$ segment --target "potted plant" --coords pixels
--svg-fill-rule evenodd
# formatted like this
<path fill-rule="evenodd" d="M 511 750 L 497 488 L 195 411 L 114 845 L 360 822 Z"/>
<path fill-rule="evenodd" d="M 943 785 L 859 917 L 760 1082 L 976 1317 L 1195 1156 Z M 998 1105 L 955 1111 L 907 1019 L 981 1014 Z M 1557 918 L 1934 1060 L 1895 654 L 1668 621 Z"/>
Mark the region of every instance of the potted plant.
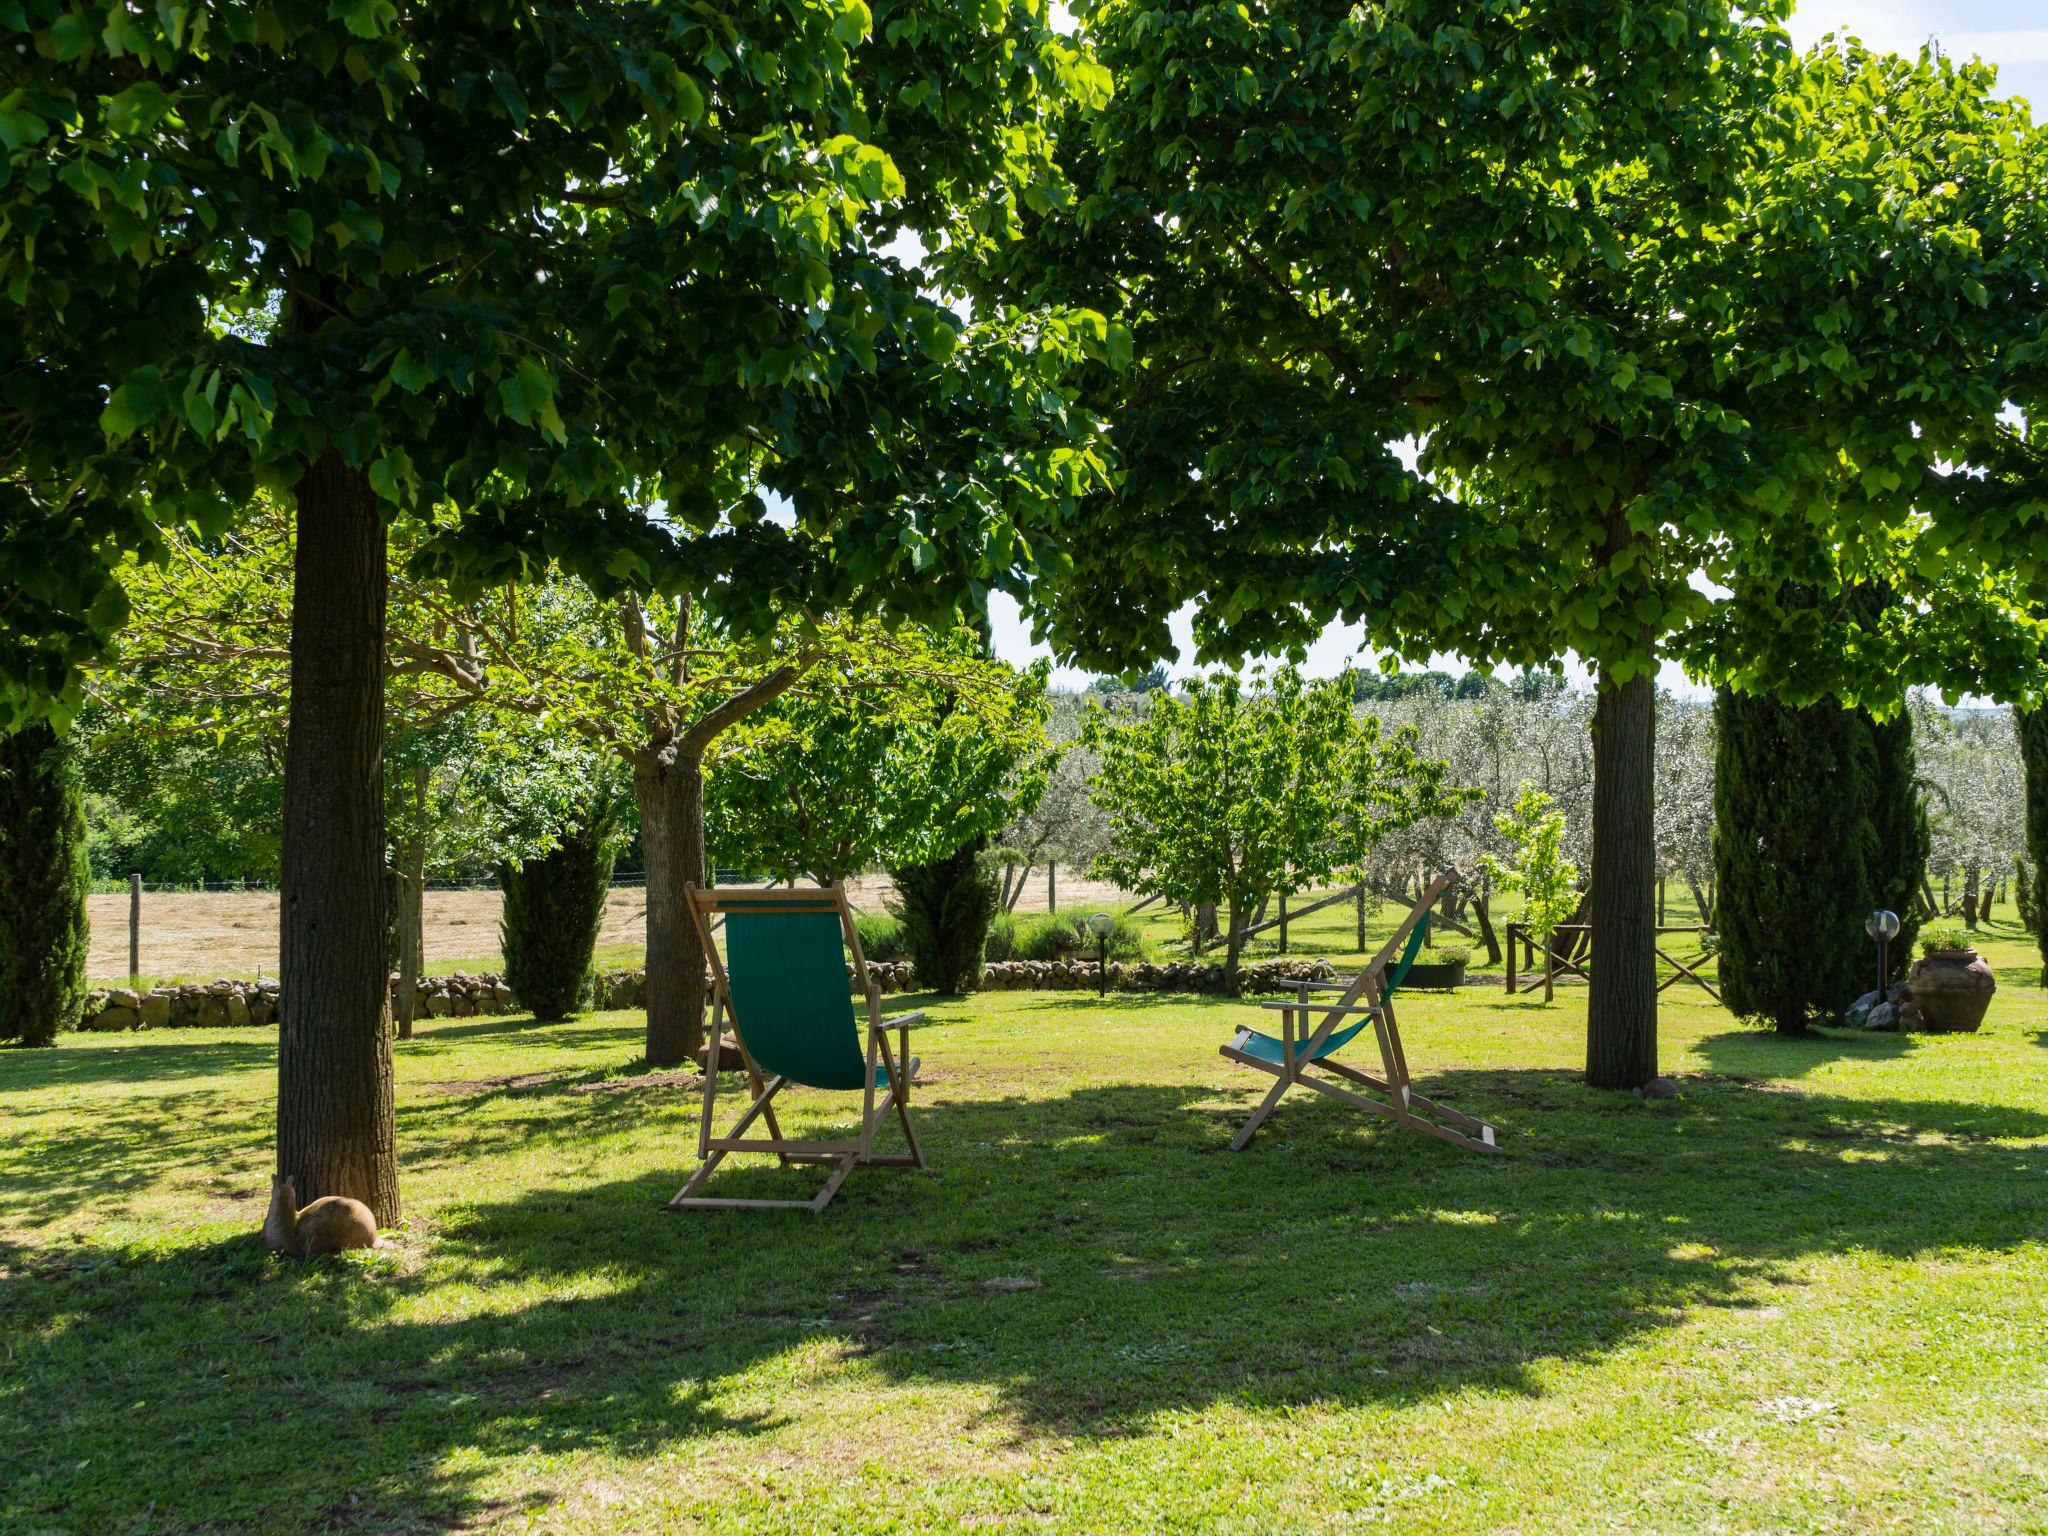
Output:
<path fill-rule="evenodd" d="M 1421 990 L 1452 989 L 1462 985 L 1470 958 L 1470 948 L 1461 944 L 1447 944 L 1432 948 L 1432 962 L 1419 961 L 1411 966 L 1403 982 L 1403 987 Z"/>
<path fill-rule="evenodd" d="M 1907 981 L 1908 999 L 1904 1019 L 1911 1027 L 1928 1032 L 1975 1032 L 1980 1026 L 1996 988 L 1995 974 L 1970 943 L 1968 933 L 1961 928 L 1947 927 L 1925 931 L 1920 938 L 1922 956 L 1912 965 Z"/>

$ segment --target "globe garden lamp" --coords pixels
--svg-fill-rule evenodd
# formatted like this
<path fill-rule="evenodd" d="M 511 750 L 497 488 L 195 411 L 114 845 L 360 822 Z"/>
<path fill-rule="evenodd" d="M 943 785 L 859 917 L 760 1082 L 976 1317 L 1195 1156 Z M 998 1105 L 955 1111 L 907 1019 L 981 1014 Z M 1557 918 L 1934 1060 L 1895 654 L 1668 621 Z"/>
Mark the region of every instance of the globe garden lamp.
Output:
<path fill-rule="evenodd" d="M 1096 936 L 1098 951 L 1098 996 L 1106 996 L 1106 953 L 1108 939 L 1115 926 L 1115 921 L 1109 914 L 1097 912 L 1087 919 L 1087 927 Z"/>
<path fill-rule="evenodd" d="M 1901 923 L 1897 914 L 1889 909 L 1878 909 L 1866 919 L 1866 931 L 1873 940 L 1877 949 L 1879 977 L 1878 993 L 1881 1002 L 1888 988 L 1888 944 L 1900 933 Z"/>

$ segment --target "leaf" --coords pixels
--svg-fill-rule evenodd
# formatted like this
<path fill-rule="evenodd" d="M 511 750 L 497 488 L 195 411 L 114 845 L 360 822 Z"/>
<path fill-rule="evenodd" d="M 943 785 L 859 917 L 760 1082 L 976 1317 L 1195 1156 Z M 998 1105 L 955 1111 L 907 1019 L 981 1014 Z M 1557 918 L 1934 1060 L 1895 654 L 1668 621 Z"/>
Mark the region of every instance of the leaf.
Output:
<path fill-rule="evenodd" d="M 114 392 L 101 414 L 100 425 L 110 442 L 122 441 L 150 421 L 168 405 L 168 395 L 160 370 L 153 363 L 133 371 Z"/>

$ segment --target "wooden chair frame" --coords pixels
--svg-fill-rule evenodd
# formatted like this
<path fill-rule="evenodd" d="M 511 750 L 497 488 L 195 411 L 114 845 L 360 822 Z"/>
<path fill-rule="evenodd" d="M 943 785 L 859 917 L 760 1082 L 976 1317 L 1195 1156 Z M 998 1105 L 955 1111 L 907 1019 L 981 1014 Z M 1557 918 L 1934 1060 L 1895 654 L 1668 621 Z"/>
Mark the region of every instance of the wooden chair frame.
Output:
<path fill-rule="evenodd" d="M 909 1091 L 918 1063 L 908 1052 L 908 1028 L 924 1019 L 921 1011 L 884 1018 L 881 1012 L 879 986 L 872 980 L 844 890 L 837 886 L 794 889 L 685 887 L 689 906 L 713 973 L 713 998 L 698 1140 L 701 1165 L 669 1203 L 670 1210 L 743 1209 L 798 1209 L 823 1212 L 855 1166 L 927 1167 L 909 1112 Z M 860 1133 L 853 1139 L 825 1140 L 784 1137 L 776 1118 L 772 1100 L 789 1082 L 783 1075 L 764 1079 L 747 1046 L 744 1026 L 734 1007 L 724 960 L 712 940 L 711 913 L 835 911 L 867 1005 L 866 1070 Z M 713 1198 L 697 1194 L 729 1153 L 774 1153 L 783 1165 L 818 1164 L 833 1169 L 822 1189 L 810 1200 Z M 753 1097 L 725 1135 L 713 1135 L 718 1076 L 715 1053 L 726 1021 L 730 1020 Z M 893 1108 L 910 1149 L 906 1154 L 877 1154 L 873 1149 L 876 1132 Z M 766 1122 L 767 1137 L 745 1135 L 757 1118 Z M 877 1067 L 887 1084 L 886 1096 L 877 1104 Z M 888 1031 L 897 1033 L 897 1049 L 891 1051 Z"/>
<path fill-rule="evenodd" d="M 1414 1093 L 1392 1001 L 1384 986 L 1386 971 L 1410 934 L 1454 880 L 1447 874 L 1438 876 L 1398 928 L 1355 979 L 1347 984 L 1298 983 L 1296 1000 L 1262 1005 L 1282 1013 L 1282 1060 L 1277 1066 L 1243 1050 L 1253 1031 L 1244 1027 L 1219 1054 L 1278 1079 L 1231 1142 L 1232 1151 L 1242 1150 L 1292 1086 L 1297 1084 L 1430 1136 L 1477 1151 L 1500 1152 L 1493 1126 Z M 1315 1054 L 1344 1019 L 1360 1014 L 1371 1015 L 1385 1075 L 1377 1078 L 1336 1059 L 1317 1059 Z M 1342 993 L 1334 1004 L 1312 1003 L 1310 992 L 1336 988 Z M 1311 1032 L 1310 1013 L 1324 1015 Z M 1339 1081 L 1314 1075 L 1317 1068 Z"/>

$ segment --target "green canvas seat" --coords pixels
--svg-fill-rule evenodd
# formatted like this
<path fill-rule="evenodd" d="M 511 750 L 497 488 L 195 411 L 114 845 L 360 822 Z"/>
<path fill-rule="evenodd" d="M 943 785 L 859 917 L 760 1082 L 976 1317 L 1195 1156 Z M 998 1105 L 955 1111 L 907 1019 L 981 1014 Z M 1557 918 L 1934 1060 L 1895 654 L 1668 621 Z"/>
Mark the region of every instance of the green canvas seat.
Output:
<path fill-rule="evenodd" d="M 1428 921 L 1426 915 L 1411 934 L 1401 959 L 1387 977 L 1381 996 L 1382 1003 L 1389 1003 L 1427 941 Z M 1242 1053 L 1274 1065 L 1281 1065 L 1286 1059 L 1286 1044 L 1278 1037 L 1247 1029 L 1240 1032 L 1238 1048 Z M 1373 1022 L 1369 1015 L 1360 1015 L 1352 1022 L 1328 1034 L 1312 1052 L 1296 1052 L 1301 1059 L 1320 1060 L 1338 1052 Z"/>
<path fill-rule="evenodd" d="M 1291 1086 L 1298 1085 L 1454 1144 L 1485 1152 L 1499 1151 L 1493 1126 L 1414 1093 L 1394 1009 L 1394 995 L 1426 941 L 1429 910 L 1451 886 L 1452 875 L 1437 877 L 1379 952 L 1353 980 L 1341 987 L 1335 1003 L 1317 1003 L 1310 998 L 1316 984 L 1299 983 L 1294 1000 L 1263 1005 L 1282 1014 L 1283 1032 L 1279 1037 L 1243 1026 L 1220 1051 L 1227 1058 L 1277 1079 L 1233 1140 L 1231 1150 L 1243 1150 Z M 1340 1051 L 1368 1028 L 1375 1032 L 1385 1076 L 1376 1078 L 1336 1058 Z"/>
<path fill-rule="evenodd" d="M 908 1093 L 918 1062 L 908 1054 L 908 1027 L 924 1018 L 920 1012 L 884 1019 L 843 891 L 835 887 L 807 889 L 691 888 L 687 894 L 713 971 L 713 1041 L 729 1022 L 752 1089 L 752 1102 L 724 1136 L 712 1135 L 718 1077 L 708 1051 L 699 1139 L 700 1167 L 670 1204 L 672 1209 L 785 1208 L 824 1209 L 855 1165 L 925 1166 L 908 1110 Z M 820 1194 L 808 1201 L 709 1198 L 697 1192 L 731 1152 L 769 1152 L 785 1163 L 827 1164 L 834 1169 Z M 790 1085 L 863 1094 L 861 1134 L 845 1140 L 795 1140 L 782 1134 L 771 1101 Z M 885 1155 L 874 1152 L 875 1131 L 893 1108 L 901 1123 L 910 1151 Z M 715 943 L 711 918 L 723 916 L 724 952 Z M 848 984 L 849 962 L 865 1005 L 854 1002 Z M 768 1136 L 745 1134 L 756 1118 L 764 1119 Z"/>

